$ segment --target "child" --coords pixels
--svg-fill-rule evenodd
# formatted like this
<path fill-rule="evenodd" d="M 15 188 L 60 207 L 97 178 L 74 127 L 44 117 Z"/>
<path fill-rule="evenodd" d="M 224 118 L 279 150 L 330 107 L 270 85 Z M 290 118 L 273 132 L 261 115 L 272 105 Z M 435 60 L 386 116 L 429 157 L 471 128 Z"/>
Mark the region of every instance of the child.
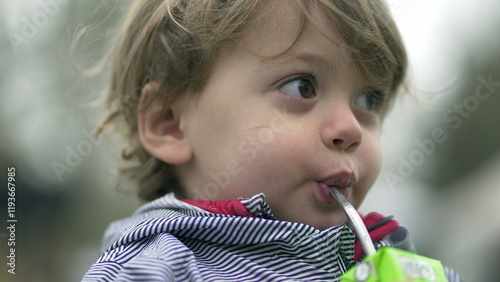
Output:
<path fill-rule="evenodd" d="M 336 1 L 330 0 L 298 0 L 276 1 L 241 0 L 228 1 L 136 0 L 112 51 L 112 75 L 108 98 L 113 110 L 105 123 L 118 119 L 127 136 L 123 157 L 137 161 L 137 166 L 123 171 L 138 182 L 140 198 L 150 201 L 129 218 L 113 223 L 105 234 L 102 255 L 84 277 L 84 281 L 314 281 L 336 281 L 363 254 L 346 224 L 346 216 L 327 191 L 329 186 L 336 186 L 355 207 L 359 206 L 378 175 L 380 167 L 380 129 L 385 114 L 405 76 L 407 60 L 399 34 L 384 4 L 377 0 Z M 404 233 L 393 220 L 373 213 L 364 218 L 378 246 L 390 244 L 394 232 Z"/>

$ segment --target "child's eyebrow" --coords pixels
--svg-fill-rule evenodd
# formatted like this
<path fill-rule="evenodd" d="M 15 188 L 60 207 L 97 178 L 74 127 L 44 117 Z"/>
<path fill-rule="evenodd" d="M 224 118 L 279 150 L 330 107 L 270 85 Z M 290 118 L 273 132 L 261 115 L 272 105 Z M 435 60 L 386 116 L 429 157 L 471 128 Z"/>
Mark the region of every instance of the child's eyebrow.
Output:
<path fill-rule="evenodd" d="M 331 70 L 334 75 L 343 76 L 345 68 L 348 64 L 354 64 L 354 61 L 347 52 L 340 50 L 333 50 L 327 54 L 312 52 L 308 50 L 291 50 L 276 56 L 261 56 L 260 64 L 267 69 L 271 70 L 298 65 L 307 67 L 308 68 L 321 68 Z M 385 93 L 389 93 L 389 85 L 374 83 L 367 80 L 367 78 L 361 75 L 360 79 L 365 86 L 371 85 L 371 86 Z M 358 66 L 354 67 L 359 71 Z"/>
<path fill-rule="evenodd" d="M 327 53 L 319 53 L 306 50 L 298 50 L 296 51 L 284 53 L 278 56 L 268 57 L 263 57 L 259 63 L 264 67 L 269 70 L 284 68 L 282 67 L 299 66 L 309 68 L 307 71 L 315 71 L 319 69 L 328 70 L 336 76 L 338 75 L 342 75 L 347 65 L 354 63 L 350 56 L 339 50 L 333 50 Z"/>
<path fill-rule="evenodd" d="M 288 65 L 292 63 L 301 63 L 307 65 L 317 65 L 326 66 L 331 69 L 338 69 L 341 60 L 349 61 L 344 57 L 340 56 L 337 51 L 333 51 L 326 56 L 325 55 L 307 51 L 299 51 L 297 52 L 287 52 L 278 56 L 268 57 L 263 57 L 259 63 L 264 64 L 268 67 L 272 68 L 276 68 Z"/>

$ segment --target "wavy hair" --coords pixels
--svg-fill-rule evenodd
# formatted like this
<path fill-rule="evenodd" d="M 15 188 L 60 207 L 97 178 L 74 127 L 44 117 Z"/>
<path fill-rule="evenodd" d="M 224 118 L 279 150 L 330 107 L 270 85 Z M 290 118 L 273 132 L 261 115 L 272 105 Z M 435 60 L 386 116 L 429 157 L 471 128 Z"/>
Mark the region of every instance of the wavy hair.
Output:
<path fill-rule="evenodd" d="M 159 99 L 165 110 L 178 96 L 197 91 L 202 87 L 207 78 L 218 52 L 244 31 L 255 18 L 262 5 L 266 5 L 270 2 L 259 0 L 135 0 L 132 5 L 108 53 L 104 58 L 106 64 L 110 65 L 110 76 L 106 96 L 109 112 L 97 129 L 98 135 L 109 123 L 114 123 L 122 134 L 125 141 L 121 156 L 132 163 L 120 169 L 121 181 L 129 180 L 138 183 L 138 195 L 142 200 L 150 201 L 170 192 L 175 192 L 182 196 L 182 189 L 176 176 L 172 165 L 164 163 L 150 155 L 141 145 L 138 134 L 138 113 L 147 109 L 154 99 Z M 370 82 L 385 85 L 391 98 L 395 95 L 405 76 L 407 65 L 406 53 L 397 28 L 383 0 L 285 0 L 295 6 L 304 26 L 309 23 L 314 24 L 315 20 L 311 12 L 316 7 L 335 24 L 357 67 L 365 78 Z M 151 81 L 159 82 L 161 89 L 155 95 L 151 95 L 143 108 L 139 108 L 140 95 L 144 86 Z"/>

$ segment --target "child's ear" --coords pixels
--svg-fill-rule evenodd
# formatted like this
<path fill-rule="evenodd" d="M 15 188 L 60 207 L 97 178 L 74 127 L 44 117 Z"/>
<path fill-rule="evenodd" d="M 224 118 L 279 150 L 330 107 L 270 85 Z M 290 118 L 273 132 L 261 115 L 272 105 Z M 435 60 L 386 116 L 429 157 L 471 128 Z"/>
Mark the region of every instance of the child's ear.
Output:
<path fill-rule="evenodd" d="M 190 144 L 188 143 L 182 127 L 183 116 L 182 107 L 179 102 L 175 101 L 162 113 L 163 104 L 156 101 L 148 103 L 150 95 L 159 95 L 160 87 L 157 82 L 149 82 L 142 90 L 139 106 L 138 121 L 138 128 L 140 140 L 145 149 L 153 156 L 167 163 L 175 165 L 184 164 L 190 161 L 193 157 L 193 153 Z"/>

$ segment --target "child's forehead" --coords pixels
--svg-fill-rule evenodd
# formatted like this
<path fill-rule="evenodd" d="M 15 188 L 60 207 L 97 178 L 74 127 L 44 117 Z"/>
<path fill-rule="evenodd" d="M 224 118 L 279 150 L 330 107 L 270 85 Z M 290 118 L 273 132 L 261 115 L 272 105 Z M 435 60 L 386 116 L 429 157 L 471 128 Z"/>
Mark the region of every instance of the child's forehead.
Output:
<path fill-rule="evenodd" d="M 259 8 L 257 15 L 238 39 L 239 46 L 244 48 L 250 46 L 252 51 L 265 57 L 274 57 L 279 56 L 284 58 L 293 54 L 294 45 L 300 41 L 305 41 L 309 40 L 308 35 L 311 33 L 312 29 L 316 29 L 326 37 L 324 38 L 335 45 L 335 50 L 345 52 L 347 49 L 332 19 L 324 15 L 317 6 L 310 6 L 310 16 L 314 18 L 314 22 L 310 22 L 305 16 L 293 3 L 293 1 L 268 1 Z"/>
<path fill-rule="evenodd" d="M 370 0 L 354 1 L 345 1 L 319 0 L 315 1 L 295 0 L 284 0 L 282 1 L 262 1 L 248 24 L 236 39 L 239 44 L 248 50 L 252 46 L 254 53 L 269 57 L 275 57 L 286 53 L 308 34 L 311 30 L 315 29 L 331 42 L 332 53 L 341 54 L 344 61 L 353 61 L 364 80 L 372 87 L 388 93 L 394 94 L 405 76 L 407 63 L 405 50 L 396 28 L 387 11 L 379 1 Z"/>

